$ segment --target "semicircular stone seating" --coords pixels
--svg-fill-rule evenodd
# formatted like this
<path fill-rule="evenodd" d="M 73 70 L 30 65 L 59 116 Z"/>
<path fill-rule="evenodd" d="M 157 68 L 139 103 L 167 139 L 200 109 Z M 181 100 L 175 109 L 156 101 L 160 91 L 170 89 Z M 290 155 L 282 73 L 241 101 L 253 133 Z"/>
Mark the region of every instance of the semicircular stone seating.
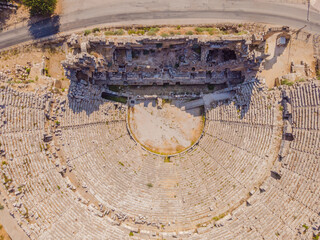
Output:
<path fill-rule="evenodd" d="M 237 91 L 236 98 L 227 102 L 217 102 L 206 110 L 206 122 L 203 136 L 193 148 L 182 154 L 168 158 L 155 155 L 144 150 L 129 135 L 126 123 L 127 106 L 97 98 L 62 97 L 49 93 L 44 94 L 24 93 L 8 88 L 0 89 L 0 144 L 2 157 L 1 170 L 1 196 L 17 222 L 31 239 L 217 239 L 311 239 L 320 231 L 320 90 L 319 83 L 314 81 L 279 90 L 267 91 L 256 81 L 243 83 Z"/>

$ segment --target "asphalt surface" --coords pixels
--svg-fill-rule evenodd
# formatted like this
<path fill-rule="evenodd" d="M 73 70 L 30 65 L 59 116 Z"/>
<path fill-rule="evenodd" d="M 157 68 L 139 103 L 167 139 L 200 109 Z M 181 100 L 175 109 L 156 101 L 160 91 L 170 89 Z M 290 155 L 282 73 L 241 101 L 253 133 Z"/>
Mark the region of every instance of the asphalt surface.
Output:
<path fill-rule="evenodd" d="M 310 10 L 309 22 L 307 19 L 307 7 L 302 5 L 278 5 L 274 3 L 260 2 L 245 0 L 236 1 L 208 0 L 200 0 L 201 4 L 195 5 L 191 4 L 190 0 L 176 0 L 172 6 L 172 0 L 152 1 L 149 0 L 131 1 L 127 3 L 122 1 L 118 3 L 114 0 L 110 0 L 111 4 L 73 11 L 66 14 L 42 21 L 31 25 L 0 33 L 0 49 L 5 48 L 28 41 L 33 40 L 40 39 L 44 37 L 52 36 L 58 33 L 76 30 L 102 24 L 113 24 L 122 23 L 133 24 L 144 20 L 156 23 L 158 19 L 163 22 L 174 23 L 178 20 L 189 24 L 196 20 L 203 19 L 204 23 L 213 23 L 218 20 L 227 22 L 233 20 L 267 23 L 281 25 L 286 25 L 298 29 L 303 28 L 308 31 L 316 33 L 320 33 L 320 14 Z"/>

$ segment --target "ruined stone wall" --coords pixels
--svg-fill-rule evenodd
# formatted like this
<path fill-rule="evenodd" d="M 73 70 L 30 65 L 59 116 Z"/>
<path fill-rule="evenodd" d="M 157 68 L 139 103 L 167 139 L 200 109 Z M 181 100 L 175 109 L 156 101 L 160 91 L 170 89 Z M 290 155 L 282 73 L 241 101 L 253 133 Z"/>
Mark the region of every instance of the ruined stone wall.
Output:
<path fill-rule="evenodd" d="M 68 78 L 74 81 L 86 80 L 94 84 L 107 85 L 183 85 L 206 84 L 237 84 L 243 82 L 246 78 L 248 72 L 254 72 L 259 69 L 261 61 L 255 56 L 256 52 L 250 50 L 250 45 L 252 41 L 242 38 L 237 38 L 210 40 L 203 41 L 197 38 L 188 38 L 184 37 L 163 39 L 154 38 L 145 38 L 128 41 L 118 42 L 107 42 L 105 38 L 92 37 L 83 42 L 78 36 L 73 35 L 69 41 L 69 45 L 72 47 L 73 51 L 63 63 Z"/>

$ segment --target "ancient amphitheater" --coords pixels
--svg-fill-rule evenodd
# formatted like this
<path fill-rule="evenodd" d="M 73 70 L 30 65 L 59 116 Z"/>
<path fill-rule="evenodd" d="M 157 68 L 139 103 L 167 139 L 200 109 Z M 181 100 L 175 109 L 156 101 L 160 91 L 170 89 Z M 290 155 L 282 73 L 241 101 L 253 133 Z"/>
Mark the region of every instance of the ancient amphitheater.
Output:
<path fill-rule="evenodd" d="M 203 35 L 202 31 L 212 31 L 207 28 L 192 36 L 102 36 L 98 34 L 78 33 L 56 41 L 43 43 L 61 46 L 66 57 L 61 63 L 69 85 L 66 92 L 61 86 L 62 82 L 49 76 L 44 62 L 17 70 L 27 75 L 39 70 L 39 77 L 53 84 L 48 87 L 30 81 L 25 84 L 34 88 L 30 91 L 11 77 L 12 71 L 0 72 L 0 148 L 1 158 L 0 212 L 3 225 L 16 224 L 16 231 L 22 231 L 26 239 L 251 239 L 320 239 L 320 108 L 319 53 L 320 39 L 318 35 L 297 32 L 285 26 L 258 31 Z M 289 73 L 276 77 L 270 73 L 274 85 L 264 73 L 277 67 L 277 61 L 299 37 L 303 45 L 312 44 L 311 62 L 303 56 L 289 60 Z"/>

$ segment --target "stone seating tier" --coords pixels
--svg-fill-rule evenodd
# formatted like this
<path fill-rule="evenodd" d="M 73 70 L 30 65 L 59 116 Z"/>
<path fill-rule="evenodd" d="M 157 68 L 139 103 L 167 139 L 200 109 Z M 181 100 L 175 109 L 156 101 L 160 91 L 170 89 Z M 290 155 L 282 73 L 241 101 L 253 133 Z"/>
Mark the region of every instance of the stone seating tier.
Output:
<path fill-rule="evenodd" d="M 0 144 L 0 149 L 3 159 L 1 166 L 2 192 L 1 196 L 19 224 L 31 239 L 129 239 L 132 231 L 135 238 L 142 239 L 172 238 L 197 239 L 311 239 L 319 228 L 320 196 L 319 184 L 320 148 L 319 118 L 320 108 L 320 86 L 313 82 L 268 92 L 262 89 L 254 82 L 242 84 L 235 101 L 220 102 L 207 109 L 204 134 L 197 145 L 185 153 L 172 157 L 167 161 L 162 157 L 147 152 L 131 139 L 126 128 L 126 106 L 104 100 L 57 97 L 50 93 L 41 95 L 16 91 L 9 88 L 0 89 Z M 292 129 L 293 140 L 285 140 L 282 135 L 282 112 L 279 99 L 291 105 L 291 111 L 286 118 Z"/>

